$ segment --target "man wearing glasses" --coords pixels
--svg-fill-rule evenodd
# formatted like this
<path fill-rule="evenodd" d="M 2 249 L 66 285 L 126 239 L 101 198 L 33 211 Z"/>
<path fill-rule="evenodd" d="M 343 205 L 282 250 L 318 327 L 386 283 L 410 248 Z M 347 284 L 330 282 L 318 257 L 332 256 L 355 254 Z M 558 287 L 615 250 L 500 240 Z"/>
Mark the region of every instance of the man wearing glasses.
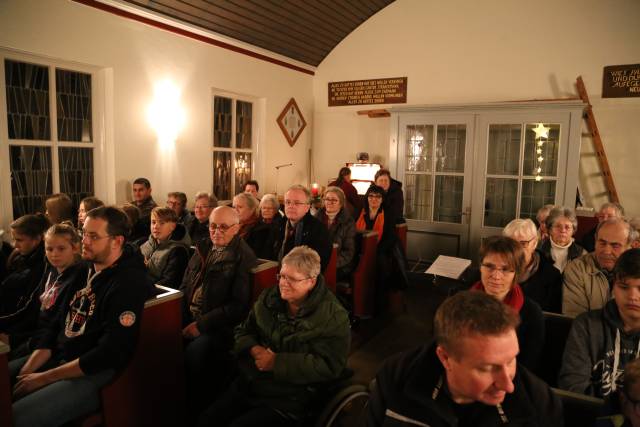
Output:
<path fill-rule="evenodd" d="M 183 335 L 188 344 L 185 350 L 188 392 L 193 415 L 225 385 L 233 366 L 229 354 L 233 344 L 233 328 L 245 318 L 250 308 L 251 290 L 250 270 L 257 264 L 257 260 L 251 248 L 239 236 L 239 218 L 237 213 L 232 207 L 222 206 L 213 210 L 209 219 L 209 239 L 199 241 L 196 245 L 196 251 L 190 260 L 180 288 L 184 292 L 183 317 L 184 324 Z"/>
<path fill-rule="evenodd" d="M 614 270 L 613 298 L 601 309 L 583 313 L 575 319 L 568 337 L 558 381 L 559 387 L 570 391 L 592 395 L 598 397 L 605 397 L 621 388 L 626 364 L 640 355 L 640 249 L 629 249 L 618 258 Z"/>
<path fill-rule="evenodd" d="M 305 245 L 316 251 L 321 256 L 321 271 L 324 272 L 328 264 L 332 249 L 327 230 L 323 223 L 309 213 L 310 208 L 311 194 L 307 188 L 301 185 L 293 185 L 286 191 L 284 201 L 286 219 L 279 228 L 275 240 L 273 259 L 279 261 L 295 247 Z"/>
<path fill-rule="evenodd" d="M 637 233 L 626 220 L 618 218 L 611 218 L 599 224 L 596 233 L 596 246 L 594 252 L 585 254 L 568 263 L 564 271 L 563 280 L 563 297 L 562 310 L 564 315 L 575 316 L 581 313 L 602 308 L 611 297 L 611 290 L 614 278 L 613 269 L 618 258 L 621 254 L 631 247 L 631 243 L 635 240 Z"/>
<path fill-rule="evenodd" d="M 142 257 L 124 241 L 130 230 L 127 214 L 117 208 L 104 206 L 89 211 L 83 227 L 82 259 L 86 261 L 85 273 L 78 273 L 79 279 L 70 290 L 67 299 L 61 306 L 64 310 L 41 338 L 36 350 L 27 358 L 14 360 L 10 365 L 11 377 L 17 376 L 14 392 L 13 412 L 16 426 L 61 425 L 97 410 L 100 406 L 100 388 L 109 382 L 116 372 L 126 366 L 135 349 L 139 331 L 141 314 L 146 300 L 153 294 L 153 284 L 146 272 Z"/>

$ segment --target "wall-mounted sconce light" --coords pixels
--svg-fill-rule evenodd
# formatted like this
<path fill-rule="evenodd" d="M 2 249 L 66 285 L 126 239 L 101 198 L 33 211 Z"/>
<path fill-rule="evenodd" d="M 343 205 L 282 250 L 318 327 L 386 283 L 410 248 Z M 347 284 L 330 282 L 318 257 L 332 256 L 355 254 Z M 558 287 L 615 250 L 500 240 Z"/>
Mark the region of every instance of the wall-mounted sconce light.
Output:
<path fill-rule="evenodd" d="M 163 80 L 155 85 L 154 92 L 154 97 L 147 111 L 147 118 L 150 125 L 156 133 L 161 146 L 166 148 L 172 146 L 176 140 L 185 123 L 185 114 L 180 102 L 180 91 L 175 84 L 168 80 Z"/>

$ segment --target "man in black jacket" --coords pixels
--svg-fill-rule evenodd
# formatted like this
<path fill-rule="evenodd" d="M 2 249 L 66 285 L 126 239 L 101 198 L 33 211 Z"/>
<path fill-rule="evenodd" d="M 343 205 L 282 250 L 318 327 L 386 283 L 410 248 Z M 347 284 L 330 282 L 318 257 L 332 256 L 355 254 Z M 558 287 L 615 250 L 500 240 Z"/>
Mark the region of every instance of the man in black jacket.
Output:
<path fill-rule="evenodd" d="M 332 249 L 332 245 L 325 225 L 310 213 L 311 192 L 303 185 L 293 185 L 286 191 L 284 200 L 286 220 L 282 222 L 279 228 L 275 230 L 277 234 L 274 239 L 274 250 L 272 259 L 279 261 L 295 247 L 305 245 L 313 249 L 321 256 L 321 272 L 324 272 L 328 264 Z"/>
<path fill-rule="evenodd" d="M 235 210 L 227 206 L 215 208 L 209 217 L 209 227 L 210 239 L 198 242 L 195 253 L 189 262 L 181 287 L 184 294 L 184 321 L 183 336 L 187 341 L 185 352 L 189 401 L 194 412 L 215 397 L 216 389 L 225 389 L 233 366 L 229 354 L 233 344 L 233 328 L 245 318 L 249 311 L 252 292 L 251 269 L 258 263 L 253 251 L 238 235 L 239 227 L 239 217 Z"/>
<path fill-rule="evenodd" d="M 465 290 L 445 301 L 437 311 L 434 320 L 435 343 L 398 355 L 386 362 L 376 378 L 376 384 L 370 395 L 368 426 L 396 425 L 441 427 L 448 426 L 494 426 L 498 425 L 559 427 L 563 425 L 562 408 L 560 400 L 547 385 L 517 364 L 518 343 L 515 331 L 520 319 L 510 307 L 483 293 Z"/>
<path fill-rule="evenodd" d="M 153 284 L 146 272 L 142 258 L 131 246 L 125 246 L 125 238 L 129 231 L 128 219 L 124 212 L 114 207 L 100 207 L 88 212 L 83 228 L 83 246 L 82 257 L 87 263 L 70 290 L 57 319 L 43 337 L 30 357 L 12 361 L 9 368 L 12 376 L 17 376 L 14 392 L 13 412 L 16 426 L 28 426 L 61 425 L 100 408 L 99 390 L 119 371 L 124 368 L 135 350 L 144 303 L 152 295 Z"/>

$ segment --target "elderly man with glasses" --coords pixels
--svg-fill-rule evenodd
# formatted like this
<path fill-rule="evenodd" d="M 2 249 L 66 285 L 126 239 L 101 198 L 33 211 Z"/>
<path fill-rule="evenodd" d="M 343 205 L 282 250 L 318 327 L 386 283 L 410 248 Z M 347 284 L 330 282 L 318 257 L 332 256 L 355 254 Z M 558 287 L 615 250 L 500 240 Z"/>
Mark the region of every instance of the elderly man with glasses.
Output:
<path fill-rule="evenodd" d="M 611 297 L 611 290 L 613 286 L 614 276 L 613 270 L 617 260 L 624 252 L 630 248 L 637 235 L 637 231 L 624 219 L 616 218 L 611 218 L 599 224 L 596 231 L 596 246 L 594 252 L 586 254 L 570 262 L 565 269 L 563 277 L 563 314 L 574 316 L 587 311 L 601 309 Z"/>
<path fill-rule="evenodd" d="M 257 260 L 251 248 L 238 236 L 239 226 L 239 218 L 237 213 L 232 207 L 222 206 L 213 210 L 209 219 L 209 229 L 210 239 L 197 242 L 196 251 L 189 262 L 181 287 L 184 294 L 183 317 L 184 324 L 183 335 L 187 342 L 185 353 L 188 393 L 193 415 L 212 396 L 223 387 L 233 365 L 228 353 L 233 344 L 233 328 L 248 314 L 251 295 L 251 283 L 250 270 L 257 264 Z"/>
<path fill-rule="evenodd" d="M 321 256 L 321 272 L 326 269 L 331 255 L 332 245 L 325 225 L 309 212 L 310 208 L 311 194 L 307 188 L 301 185 L 293 185 L 287 191 L 284 198 L 285 210 L 285 219 L 277 230 L 274 240 L 273 254 L 272 259 L 279 261 L 296 246 L 306 245 L 313 249 Z"/>

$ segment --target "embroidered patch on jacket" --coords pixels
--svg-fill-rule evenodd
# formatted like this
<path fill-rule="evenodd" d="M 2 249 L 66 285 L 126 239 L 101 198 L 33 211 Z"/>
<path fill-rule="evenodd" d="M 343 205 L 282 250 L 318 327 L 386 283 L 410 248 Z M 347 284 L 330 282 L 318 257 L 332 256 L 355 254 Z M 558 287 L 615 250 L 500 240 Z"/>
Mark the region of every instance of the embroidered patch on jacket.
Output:
<path fill-rule="evenodd" d="M 119 321 L 121 325 L 125 327 L 129 327 L 133 325 L 135 323 L 136 319 L 136 315 L 131 311 L 126 311 L 122 313 L 121 313 L 119 317 Z"/>

